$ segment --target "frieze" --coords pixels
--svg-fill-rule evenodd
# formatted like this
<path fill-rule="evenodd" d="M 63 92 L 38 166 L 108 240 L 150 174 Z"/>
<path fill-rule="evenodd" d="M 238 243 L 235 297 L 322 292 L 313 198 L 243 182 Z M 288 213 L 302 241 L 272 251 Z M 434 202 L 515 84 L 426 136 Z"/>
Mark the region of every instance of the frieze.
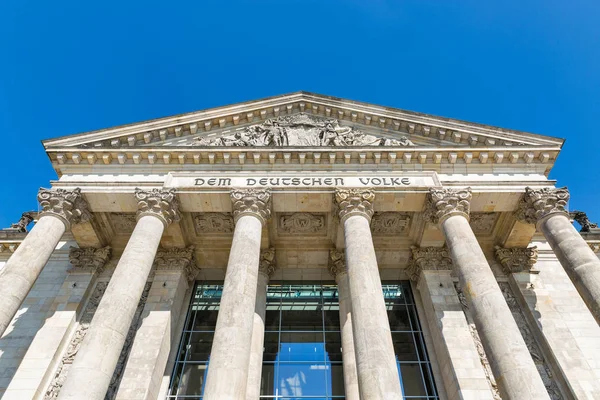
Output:
<path fill-rule="evenodd" d="M 338 120 L 317 118 L 303 113 L 294 115 L 268 119 L 262 123 L 249 126 L 232 134 L 216 138 L 196 137 L 191 146 L 255 147 L 267 146 L 272 147 L 295 146 L 308 146 L 312 147 L 325 146 L 337 147 L 364 146 L 413 147 L 412 141 L 405 136 L 394 138 L 386 138 L 370 135 L 350 126 L 342 126 Z"/>
<path fill-rule="evenodd" d="M 371 225 L 371 230 L 374 235 L 397 235 L 406 231 L 410 223 L 410 217 L 407 213 L 391 212 L 375 212 L 372 218 Z"/>
<path fill-rule="evenodd" d="M 232 214 L 228 213 L 206 212 L 208 213 L 202 213 L 195 215 L 194 220 L 195 229 L 197 234 L 216 234 L 223 233 L 225 234 L 234 232 L 234 226 L 235 226 Z"/>
<path fill-rule="evenodd" d="M 279 233 L 294 235 L 319 234 L 326 233 L 326 218 L 325 214 L 320 214 L 300 212 L 299 213 L 287 214 L 283 214 L 279 216 Z"/>

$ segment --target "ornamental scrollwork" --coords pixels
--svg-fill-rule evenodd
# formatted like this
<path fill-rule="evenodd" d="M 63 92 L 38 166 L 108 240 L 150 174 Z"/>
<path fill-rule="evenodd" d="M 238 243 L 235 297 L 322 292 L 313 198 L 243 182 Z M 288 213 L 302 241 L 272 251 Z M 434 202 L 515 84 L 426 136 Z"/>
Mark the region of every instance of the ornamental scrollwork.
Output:
<path fill-rule="evenodd" d="M 326 228 L 325 219 L 325 215 L 321 214 L 316 214 L 310 213 L 301 212 L 297 213 L 282 215 L 279 218 L 279 231 L 286 234 L 312 234 L 324 232 Z"/>
<path fill-rule="evenodd" d="M 103 270 L 111 255 L 112 251 L 111 247 L 107 246 L 103 248 L 91 248 L 93 247 L 82 248 L 70 247 L 69 256 L 69 260 L 73 268 L 68 272 L 87 272 L 100 274 Z"/>
<path fill-rule="evenodd" d="M 337 188 L 335 194 L 335 200 L 338 207 L 338 213 L 339 217 L 342 221 L 346 218 L 353 215 L 361 215 L 370 220 L 374 213 L 373 204 L 375 197 L 374 191 L 370 189 L 365 189 L 351 188 L 345 189 Z"/>
<path fill-rule="evenodd" d="M 347 272 L 347 266 L 345 260 L 345 253 L 343 250 L 331 249 L 329 255 L 329 263 L 328 268 L 329 272 L 335 280 L 340 275 Z"/>
<path fill-rule="evenodd" d="M 185 248 L 171 248 L 167 249 L 163 248 L 159 248 L 155 257 L 154 263 L 156 271 L 183 271 L 188 281 L 192 281 L 195 277 L 199 269 L 195 261 L 194 250 L 194 246 L 190 246 Z"/>
<path fill-rule="evenodd" d="M 233 189 L 230 194 L 232 202 L 234 222 L 244 215 L 252 215 L 258 218 L 263 224 L 270 218 L 271 212 L 271 194 L 270 189 Z"/>
<path fill-rule="evenodd" d="M 471 188 L 459 189 L 452 189 L 448 188 L 436 189 L 431 188 L 429 193 L 425 208 L 424 215 L 425 220 L 435 223 L 441 223 L 445 219 L 453 215 L 461 215 L 468 219 L 470 211 L 470 202 L 472 198 Z"/>
<path fill-rule="evenodd" d="M 52 215 L 61 219 L 68 227 L 72 224 L 82 223 L 91 220 L 93 216 L 89 209 L 89 205 L 83 197 L 79 188 L 77 188 L 71 191 L 59 188 L 54 188 L 50 189 L 40 188 L 38 192 L 37 198 L 41 208 L 39 215 L 41 217 L 45 215 Z"/>
<path fill-rule="evenodd" d="M 505 273 L 507 274 L 531 271 L 538 259 L 538 250 L 536 246 L 528 248 L 504 248 L 499 246 L 495 246 L 495 255 L 498 261 L 502 266 Z"/>
<path fill-rule="evenodd" d="M 234 230 L 234 221 L 232 215 L 227 213 L 208 212 L 196 215 L 194 219 L 195 223 L 196 231 L 198 234 L 215 233 L 232 233 Z"/>
<path fill-rule="evenodd" d="M 192 146 L 254 147 L 267 146 L 273 147 L 290 146 L 383 146 L 409 147 L 416 146 L 407 137 L 391 138 L 376 137 L 349 126 L 342 126 L 338 120 L 317 118 L 303 113 L 294 115 L 268 119 L 262 123 L 249 126 L 232 134 L 216 138 L 197 137 Z"/>
<path fill-rule="evenodd" d="M 453 267 L 452 260 L 447 248 L 431 247 L 423 247 L 411 246 L 411 258 L 406 269 L 407 274 L 411 280 L 418 282 L 422 271 L 451 271 Z"/>
<path fill-rule="evenodd" d="M 531 224 L 535 224 L 546 217 L 552 214 L 561 214 L 568 216 L 566 209 L 567 203 L 570 196 L 567 187 L 559 188 L 547 188 L 535 189 L 527 187 L 524 194 L 519 203 L 515 216 L 519 220 Z"/>
<path fill-rule="evenodd" d="M 270 279 L 275 271 L 276 270 L 275 255 L 275 248 L 269 248 L 261 251 L 260 255 L 259 264 L 259 273 L 266 275 Z"/>
<path fill-rule="evenodd" d="M 405 231 L 409 225 L 410 221 L 410 217 L 408 214 L 395 212 L 375 212 L 371 222 L 371 230 L 374 235 L 396 235 Z"/>
<path fill-rule="evenodd" d="M 137 220 L 144 216 L 151 215 L 160 219 L 165 225 L 165 227 L 180 219 L 179 203 L 175 193 L 175 189 L 153 189 L 147 190 L 136 188 L 135 191 L 135 196 L 138 203 Z"/>

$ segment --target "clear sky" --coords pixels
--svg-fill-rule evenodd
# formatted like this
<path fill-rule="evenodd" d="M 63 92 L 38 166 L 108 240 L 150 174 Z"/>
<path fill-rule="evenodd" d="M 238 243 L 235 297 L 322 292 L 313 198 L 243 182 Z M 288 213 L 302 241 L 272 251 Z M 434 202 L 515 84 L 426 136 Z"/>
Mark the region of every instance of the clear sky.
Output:
<path fill-rule="evenodd" d="M 0 148 L 3 194 L 0 198 L 0 228 L 17 221 L 23 211 L 37 209 L 36 190 L 56 178 L 40 140 L 301 90 L 565 138 L 566 143 L 550 176 L 571 191 L 570 208 L 586 211 L 593 221 L 600 222 L 599 143 L 598 130 L 600 75 L 600 1 L 457 0 L 249 1 L 199 1 L 184 3 L 164 1 L 0 1 Z"/>

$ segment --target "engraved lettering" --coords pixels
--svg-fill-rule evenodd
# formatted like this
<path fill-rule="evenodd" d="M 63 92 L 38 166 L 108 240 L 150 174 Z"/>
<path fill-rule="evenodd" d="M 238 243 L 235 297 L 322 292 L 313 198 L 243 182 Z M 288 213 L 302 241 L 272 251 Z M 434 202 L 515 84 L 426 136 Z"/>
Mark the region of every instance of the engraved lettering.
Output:
<path fill-rule="evenodd" d="M 296 186 L 300 185 L 300 178 L 292 178 L 292 185 Z"/>
<path fill-rule="evenodd" d="M 371 183 L 374 185 L 381 185 L 381 179 L 379 178 L 371 178 Z"/>
<path fill-rule="evenodd" d="M 252 186 L 256 184 L 256 179 L 251 178 L 247 178 L 247 184 L 248 186 Z"/>
<path fill-rule="evenodd" d="M 231 179 L 229 178 L 219 178 L 218 183 L 219 186 L 230 186 L 231 184 Z"/>
<path fill-rule="evenodd" d="M 324 184 L 328 186 L 331 186 L 333 184 L 332 179 L 333 178 L 325 178 L 324 180 Z"/>
<path fill-rule="evenodd" d="M 259 185 L 262 186 L 267 186 L 268 182 L 268 178 L 261 178 L 259 181 Z"/>
<path fill-rule="evenodd" d="M 302 180 L 302 184 L 308 186 L 312 185 L 311 184 L 311 178 L 303 178 Z"/>
<path fill-rule="evenodd" d="M 391 184 L 396 185 L 401 185 L 400 178 L 391 178 Z"/>
<path fill-rule="evenodd" d="M 214 186 L 215 185 L 217 181 L 216 178 L 210 178 L 207 183 L 211 186 Z"/>
<path fill-rule="evenodd" d="M 289 180 L 290 182 L 290 178 L 282 178 L 282 180 L 281 181 L 283 185 L 288 186 L 290 185 Z"/>
<path fill-rule="evenodd" d="M 335 182 L 335 186 L 342 185 L 344 185 L 344 179 L 342 178 L 334 178 Z"/>
<path fill-rule="evenodd" d="M 371 178 L 359 178 L 359 180 L 362 184 L 366 186 L 369 185 L 370 179 Z"/>
<path fill-rule="evenodd" d="M 321 178 L 313 178 L 313 186 L 318 185 L 322 185 L 322 181 Z"/>
<path fill-rule="evenodd" d="M 402 184 L 406 185 L 410 185 L 410 179 L 408 178 L 402 178 L 401 180 Z"/>
<path fill-rule="evenodd" d="M 195 185 L 204 185 L 205 181 L 203 178 L 196 178 L 195 181 Z"/>

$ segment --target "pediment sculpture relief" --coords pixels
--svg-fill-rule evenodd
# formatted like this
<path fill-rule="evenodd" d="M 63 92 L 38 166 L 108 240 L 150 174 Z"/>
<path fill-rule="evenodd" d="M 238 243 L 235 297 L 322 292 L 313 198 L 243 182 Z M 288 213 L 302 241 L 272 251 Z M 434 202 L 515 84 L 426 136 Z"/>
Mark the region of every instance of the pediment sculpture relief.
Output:
<path fill-rule="evenodd" d="M 232 134 L 216 138 L 208 138 L 202 137 L 196 138 L 192 146 L 226 146 L 249 147 L 269 146 L 273 147 L 290 146 L 398 146 L 406 147 L 415 145 L 406 137 L 401 137 L 397 139 L 378 137 L 368 134 L 349 126 L 342 126 L 337 119 L 320 119 L 301 113 L 290 116 L 283 116 L 266 120 L 261 124 L 253 125 Z"/>

